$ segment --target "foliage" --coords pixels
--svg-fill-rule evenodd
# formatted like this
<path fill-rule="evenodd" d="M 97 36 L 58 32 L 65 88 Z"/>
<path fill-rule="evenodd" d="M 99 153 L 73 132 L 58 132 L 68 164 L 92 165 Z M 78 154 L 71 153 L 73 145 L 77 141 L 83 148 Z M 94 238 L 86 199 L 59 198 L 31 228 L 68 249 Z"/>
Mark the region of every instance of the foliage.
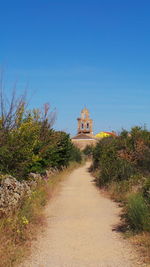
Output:
<path fill-rule="evenodd" d="M 47 168 L 51 167 L 60 169 L 64 166 L 68 166 L 69 162 L 73 160 L 81 161 L 81 155 L 79 151 L 72 145 L 69 135 L 64 132 L 59 131 L 55 131 L 51 128 L 55 119 L 55 112 L 51 112 L 49 104 L 45 104 L 43 109 L 39 109 L 27 110 L 25 100 L 24 98 L 16 99 L 14 95 L 13 95 L 9 106 L 5 107 L 5 102 L 1 94 L 0 117 L 0 173 L 8 173 L 18 178 L 23 179 L 27 179 L 29 173 L 32 172 L 44 173 Z"/>
<path fill-rule="evenodd" d="M 118 156 L 118 153 L 117 140 L 113 138 L 106 138 L 108 139 L 104 139 L 98 143 L 93 153 L 94 161 L 93 163 L 94 169 L 99 168 L 100 170 L 100 174 L 98 178 L 97 176 L 97 184 L 102 185 L 106 185 L 110 182 L 115 181 L 120 181 L 129 179 L 129 178 L 134 172 L 134 168 L 129 162 L 122 158 Z"/>
<path fill-rule="evenodd" d="M 150 217 L 150 148 L 150 132 L 145 128 L 135 126 L 129 132 L 123 129 L 119 136 L 115 138 L 105 138 L 99 141 L 99 142 L 94 149 L 93 154 L 93 164 L 92 169 L 95 174 L 96 172 L 96 181 L 98 186 L 103 186 L 107 187 L 110 191 L 111 196 L 117 200 L 122 201 L 124 204 L 127 203 L 125 211 L 127 220 L 132 229 L 138 231 L 142 230 L 150 231 L 149 221 Z M 133 191 L 133 195 L 128 198 L 129 192 L 131 195 Z"/>
<path fill-rule="evenodd" d="M 78 162 L 76 163 L 81 163 L 82 159 L 82 155 L 80 149 L 75 146 L 72 144 L 71 149 L 71 156 L 70 160 L 73 161 Z"/>

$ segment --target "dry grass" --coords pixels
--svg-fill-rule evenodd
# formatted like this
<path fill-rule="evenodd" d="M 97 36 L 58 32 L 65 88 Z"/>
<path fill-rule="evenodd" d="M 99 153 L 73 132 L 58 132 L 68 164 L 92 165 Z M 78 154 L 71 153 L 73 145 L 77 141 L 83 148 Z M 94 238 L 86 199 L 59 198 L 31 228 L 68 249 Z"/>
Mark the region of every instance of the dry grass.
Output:
<path fill-rule="evenodd" d="M 149 264 L 145 266 L 150 266 L 150 238 L 150 233 L 144 232 L 145 233 L 141 233 L 130 237 L 131 242 L 135 245 L 142 258 L 143 262 Z"/>
<path fill-rule="evenodd" d="M 1 218 L 0 221 L 0 267 L 11 267 L 15 266 L 21 262 L 24 257 L 30 253 L 31 243 L 34 238 L 35 240 L 38 233 L 46 224 L 46 220 L 44 216 L 44 208 L 46 204 L 53 196 L 56 192 L 58 188 L 59 183 L 74 169 L 80 165 L 75 163 L 70 165 L 70 167 L 55 175 L 49 178 L 47 182 L 44 181 L 39 184 L 37 188 L 33 191 L 31 196 L 25 199 L 21 205 L 20 209 L 18 209 L 15 213 L 10 216 L 6 218 Z"/>

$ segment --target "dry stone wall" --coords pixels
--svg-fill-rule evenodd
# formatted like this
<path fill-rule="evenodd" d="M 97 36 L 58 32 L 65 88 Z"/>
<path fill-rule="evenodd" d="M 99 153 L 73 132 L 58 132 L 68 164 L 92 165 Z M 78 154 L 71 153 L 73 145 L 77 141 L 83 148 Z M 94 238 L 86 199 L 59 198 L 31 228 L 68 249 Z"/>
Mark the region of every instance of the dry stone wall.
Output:
<path fill-rule="evenodd" d="M 23 199 L 31 194 L 32 190 L 34 190 L 40 180 L 45 180 L 45 182 L 48 178 L 48 177 L 52 176 L 58 172 L 58 170 L 56 169 L 51 169 L 46 171 L 46 175 L 44 176 L 39 175 L 41 174 L 30 173 L 29 176 L 29 180 L 27 181 L 18 181 L 17 179 L 10 175 L 0 175 L 0 217 L 7 216 L 8 216 L 12 213 L 20 206 L 21 202 Z"/>
<path fill-rule="evenodd" d="M 24 196 L 29 195 L 31 191 L 30 186 L 26 183 L 28 182 L 21 182 L 17 181 L 14 177 L 10 176 L 3 176 L 1 180 L 0 189 L 0 216 L 8 215 L 14 211 L 19 205 L 21 200 Z"/>

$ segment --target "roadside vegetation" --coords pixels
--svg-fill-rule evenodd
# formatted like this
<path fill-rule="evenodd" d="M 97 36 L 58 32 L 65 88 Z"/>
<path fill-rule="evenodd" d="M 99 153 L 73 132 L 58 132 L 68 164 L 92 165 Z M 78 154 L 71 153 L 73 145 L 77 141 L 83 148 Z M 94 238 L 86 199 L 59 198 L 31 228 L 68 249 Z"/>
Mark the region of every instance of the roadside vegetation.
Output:
<path fill-rule="evenodd" d="M 145 260 L 150 261 L 150 132 L 145 128 L 136 126 L 129 131 L 123 130 L 118 137 L 114 137 L 101 139 L 93 150 L 93 163 L 91 169 L 95 177 L 96 184 L 107 191 L 113 199 L 119 202 L 123 207 L 122 221 L 124 225 L 124 229 L 126 230 L 126 235 L 132 236 L 135 244 L 140 247 L 143 252 Z"/>
<path fill-rule="evenodd" d="M 70 161 L 74 161 L 75 160 L 79 162 L 81 161 L 81 156 L 79 150 L 72 145 L 69 135 L 67 133 L 59 131 L 55 131 L 52 127 L 55 119 L 55 113 L 50 111 L 50 107 L 48 103 L 44 105 L 43 109 L 39 109 L 27 110 L 26 105 L 24 98 L 15 99 L 14 94 L 8 107 L 6 107 L 3 97 L 1 98 L 0 131 L 0 174 L 9 174 L 13 175 L 19 179 L 28 179 L 28 174 L 31 172 L 40 173 L 44 173 L 47 168 L 56 168 L 60 169 L 64 166 L 68 166 Z"/>
<path fill-rule="evenodd" d="M 25 197 L 21 202 L 19 207 L 12 213 L 7 215 L 0 218 L 0 260 L 0 267 L 10 267 L 17 266 L 24 258 L 30 254 L 31 245 L 33 240 L 36 239 L 37 235 L 46 225 L 46 218 L 44 212 L 44 208 L 49 200 L 56 194 L 59 186 L 59 183 L 64 180 L 68 176 L 71 171 L 79 166 L 80 163 L 72 162 L 68 167 L 59 172 L 57 171 L 46 179 L 39 180 L 37 186 L 32 191 L 30 195 Z"/>
<path fill-rule="evenodd" d="M 31 241 L 36 237 L 36 232 L 40 226 L 44 225 L 45 221 L 43 213 L 43 208 L 54 193 L 58 182 L 67 175 L 69 171 L 76 167 L 81 163 L 82 159 L 80 150 L 75 147 L 72 143 L 70 137 L 67 133 L 60 131 L 55 131 L 53 128 L 53 124 L 55 120 L 55 112 L 51 112 L 49 104 L 45 104 L 42 109 L 36 109 L 28 110 L 24 96 L 17 99 L 14 92 L 11 99 L 8 102 L 1 89 L 0 100 L 0 188 L 2 189 L 1 184 L 4 179 L 10 179 L 14 177 L 22 184 L 25 180 L 28 185 L 33 184 L 31 187 L 30 194 L 24 195 L 16 209 L 5 215 L 1 212 L 3 203 L 3 199 L 0 199 L 0 238 L 1 242 L 0 247 L 0 267 L 11 267 L 18 263 L 21 259 L 29 250 Z M 10 191 L 9 198 L 13 193 L 8 184 L 7 191 L 8 193 Z M 36 177 L 40 177 L 41 178 L 36 180 Z"/>

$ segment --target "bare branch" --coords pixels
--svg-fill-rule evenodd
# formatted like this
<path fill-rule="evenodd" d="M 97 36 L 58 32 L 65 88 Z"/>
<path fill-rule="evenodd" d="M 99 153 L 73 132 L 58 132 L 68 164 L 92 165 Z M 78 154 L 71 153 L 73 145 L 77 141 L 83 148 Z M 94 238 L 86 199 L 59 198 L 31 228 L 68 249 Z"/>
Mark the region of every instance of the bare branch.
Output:
<path fill-rule="evenodd" d="M 22 96 L 18 97 L 16 95 L 16 90 L 17 80 L 14 84 L 14 85 L 10 99 L 7 98 L 4 94 L 4 84 L 3 79 L 4 81 L 3 71 L 1 71 L 0 76 L 0 115 L 1 125 L 2 129 L 9 130 L 13 129 L 13 128 L 17 127 L 17 117 L 19 113 L 19 111 L 23 110 L 23 106 L 25 110 L 26 96 L 26 91 Z"/>

